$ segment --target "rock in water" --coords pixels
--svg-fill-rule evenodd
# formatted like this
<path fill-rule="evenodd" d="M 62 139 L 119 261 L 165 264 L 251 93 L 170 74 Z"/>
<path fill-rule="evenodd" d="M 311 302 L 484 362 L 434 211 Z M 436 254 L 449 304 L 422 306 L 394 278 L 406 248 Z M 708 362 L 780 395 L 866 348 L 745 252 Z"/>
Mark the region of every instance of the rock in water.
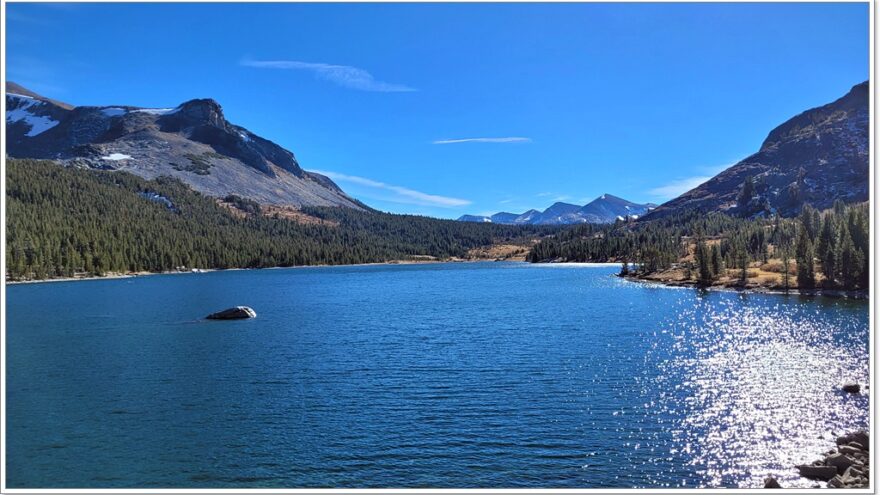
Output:
<path fill-rule="evenodd" d="M 232 319 L 241 319 L 256 318 L 256 313 L 252 308 L 244 306 L 237 306 L 232 308 L 227 309 L 211 314 L 206 317 L 208 319 L 227 320 Z"/>
<path fill-rule="evenodd" d="M 854 459 L 848 456 L 841 453 L 836 453 L 838 454 L 833 454 L 825 458 L 824 461 L 825 465 L 830 466 L 834 466 L 837 470 L 837 474 L 842 474 L 851 466 L 857 462 Z"/>
<path fill-rule="evenodd" d="M 837 475 L 837 469 L 835 466 L 813 465 L 800 465 L 796 466 L 799 471 L 801 476 L 809 478 L 824 480 L 829 480 Z"/>
<path fill-rule="evenodd" d="M 847 383 L 842 386 L 842 390 L 849 393 L 858 394 L 860 391 L 860 385 L 857 383 Z"/>
<path fill-rule="evenodd" d="M 857 431 L 857 432 L 848 434 L 838 437 L 836 441 L 837 445 L 845 445 L 854 442 L 858 443 L 860 446 L 864 447 L 864 450 L 870 450 L 870 445 L 868 433 L 864 431 Z"/>
<path fill-rule="evenodd" d="M 781 486 L 776 479 L 772 477 L 767 477 L 769 478 L 765 478 L 764 484 L 764 488 L 782 488 Z"/>

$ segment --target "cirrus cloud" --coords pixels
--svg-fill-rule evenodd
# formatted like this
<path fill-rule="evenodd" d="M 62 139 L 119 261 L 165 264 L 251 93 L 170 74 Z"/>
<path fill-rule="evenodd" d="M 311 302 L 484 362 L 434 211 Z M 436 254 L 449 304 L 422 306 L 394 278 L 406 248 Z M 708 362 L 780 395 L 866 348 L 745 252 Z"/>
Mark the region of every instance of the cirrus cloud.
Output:
<path fill-rule="evenodd" d="M 380 199 L 391 202 L 446 208 L 453 208 L 470 205 L 472 201 L 468 200 L 431 194 L 422 192 L 401 186 L 392 185 L 372 179 L 329 171 L 317 170 L 311 171 L 326 176 L 335 181 L 359 185 L 368 188 L 393 193 L 389 196 L 384 196 Z"/>
<path fill-rule="evenodd" d="M 527 143 L 533 141 L 529 138 L 525 137 L 478 137 L 476 138 L 467 138 L 451 139 L 437 140 L 433 141 L 433 144 L 452 144 L 476 142 L 479 143 Z"/>
<path fill-rule="evenodd" d="M 346 88 L 363 91 L 378 92 L 412 92 L 417 90 L 406 85 L 383 82 L 375 79 L 373 75 L 363 69 L 351 66 L 307 62 L 291 60 L 270 60 L 266 61 L 248 60 L 241 60 L 240 65 L 248 67 L 268 69 L 296 70 L 312 72 L 318 78 Z"/>

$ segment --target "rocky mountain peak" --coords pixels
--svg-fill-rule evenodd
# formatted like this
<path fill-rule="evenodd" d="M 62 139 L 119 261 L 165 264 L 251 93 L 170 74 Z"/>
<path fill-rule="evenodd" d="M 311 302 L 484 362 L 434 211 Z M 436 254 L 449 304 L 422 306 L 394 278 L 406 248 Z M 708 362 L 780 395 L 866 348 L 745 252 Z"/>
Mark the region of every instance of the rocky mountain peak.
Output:
<path fill-rule="evenodd" d="M 854 86 L 843 96 L 828 104 L 807 110 L 784 122 L 770 132 L 758 152 L 744 159 L 702 184 L 653 210 L 649 218 L 656 218 L 687 210 L 720 211 L 741 216 L 797 215 L 805 204 L 821 209 L 830 208 L 836 199 L 849 203 L 866 201 L 869 197 L 869 86 L 867 81 Z"/>
<path fill-rule="evenodd" d="M 120 169 L 147 178 L 170 176 L 178 178 L 202 193 L 219 197 L 233 194 L 265 204 L 285 206 L 341 206 L 363 209 L 364 205 L 349 197 L 329 178 L 302 170 L 292 152 L 244 128 L 228 122 L 219 103 L 211 98 L 192 99 L 172 108 L 143 108 L 125 105 L 66 107 L 12 83 L 7 83 L 6 152 L 10 157 L 53 159 L 65 164 L 112 170 Z"/>
<path fill-rule="evenodd" d="M 761 146 L 760 151 L 764 151 L 799 136 L 810 136 L 815 134 L 818 126 L 829 126 L 855 116 L 855 114 L 866 110 L 868 99 L 868 80 L 852 87 L 846 95 L 826 105 L 808 110 L 790 119 L 771 131 Z"/>
<path fill-rule="evenodd" d="M 218 127 L 225 127 L 227 123 L 223 113 L 222 108 L 218 102 L 209 98 L 203 99 L 195 99 L 185 102 L 166 115 L 186 120 L 191 124 L 206 124 Z"/>

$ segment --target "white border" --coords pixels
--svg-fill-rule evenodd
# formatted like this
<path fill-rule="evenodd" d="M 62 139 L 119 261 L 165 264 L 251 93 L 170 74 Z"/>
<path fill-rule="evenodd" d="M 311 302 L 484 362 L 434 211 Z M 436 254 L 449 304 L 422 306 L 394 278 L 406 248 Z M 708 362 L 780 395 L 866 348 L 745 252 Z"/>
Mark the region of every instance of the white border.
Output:
<path fill-rule="evenodd" d="M 124 493 L 148 494 L 157 493 L 298 493 L 345 494 L 349 493 L 368 494 L 406 494 L 415 493 L 438 494 L 472 494 L 477 493 L 510 494 L 563 493 L 569 494 L 594 493 L 751 493 L 764 491 L 760 488 L 748 489 L 738 488 L 620 489 L 610 488 L 558 489 L 405 489 L 246 489 L 15 489 L 6 487 L 6 293 L 5 273 L 6 231 L 5 225 L 6 205 L 6 123 L 4 118 L 0 124 L 0 187 L 4 192 L 0 197 L 0 211 L 3 215 L 0 237 L 0 271 L 4 275 L 3 288 L 0 298 L 0 352 L 0 439 L 0 493 L 21 494 L 62 493 L 80 494 L 85 493 L 99 493 L 103 494 Z M 875 68 L 876 41 L 875 36 L 875 16 L 877 4 L 872 0 L 776 0 L 772 3 L 869 3 L 869 99 L 869 188 L 871 241 L 870 266 L 872 272 L 869 284 L 870 360 L 869 371 L 872 384 L 877 384 L 875 369 L 875 321 L 876 309 L 875 286 L 876 278 L 875 253 L 877 245 L 875 186 L 877 178 L 875 171 L 875 103 L 876 99 Z M 68 0 L 31 0 L 27 2 L 0 0 L 0 21 L 4 22 L 0 30 L 0 81 L 2 88 L 4 116 L 6 112 L 5 96 L 6 66 L 6 3 L 76 3 Z M 765 3 L 760 1 L 736 0 L 651 0 L 647 2 L 636 0 L 594 0 L 587 2 L 576 0 L 553 0 L 553 3 Z M 875 423 L 875 394 L 870 395 L 869 429 L 871 440 L 871 450 L 876 452 Z M 362 0 L 300 0 L 296 3 L 369 3 Z M 871 487 L 866 489 L 847 489 L 845 493 L 874 493 L 876 474 L 871 479 Z M 188 3 L 246 3 L 235 0 L 188 0 Z M 383 0 L 382 3 L 431 3 L 433 0 Z M 816 493 L 815 489 L 789 488 L 784 493 Z M 877 473 L 877 456 L 872 454 L 870 472 Z M 534 0 L 506 0 L 498 3 L 534 3 Z M 177 0 L 149 0 L 149 3 L 183 3 Z M 474 0 L 445 0 L 446 3 L 468 3 Z M 294 3 L 283 0 L 260 0 L 267 3 Z M 117 3 L 100 1 L 90 3 Z"/>

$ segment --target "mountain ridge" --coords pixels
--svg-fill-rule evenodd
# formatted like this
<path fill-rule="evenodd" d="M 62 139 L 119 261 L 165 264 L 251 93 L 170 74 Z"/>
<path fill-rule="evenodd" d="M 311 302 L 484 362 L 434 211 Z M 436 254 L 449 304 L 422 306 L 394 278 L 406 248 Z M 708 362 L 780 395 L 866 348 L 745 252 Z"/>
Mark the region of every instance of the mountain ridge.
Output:
<path fill-rule="evenodd" d="M 829 208 L 837 198 L 850 204 L 868 200 L 869 172 L 868 140 L 869 122 L 869 82 L 865 81 L 854 86 L 843 96 L 830 103 L 809 109 L 787 120 L 770 131 L 757 152 L 747 157 L 691 190 L 659 206 L 642 220 L 659 218 L 688 210 L 720 211 L 741 216 L 772 215 L 792 216 L 798 214 L 805 203 L 822 210 Z"/>
<path fill-rule="evenodd" d="M 330 178 L 301 168 L 294 154 L 275 143 L 227 120 L 219 103 L 211 98 L 191 99 L 173 108 L 145 108 L 125 105 L 107 106 L 72 106 L 43 97 L 12 82 L 7 82 L 7 155 L 16 158 L 54 159 L 65 165 L 96 169 L 124 170 L 149 180 L 166 175 L 180 179 L 201 193 L 220 198 L 233 194 L 265 204 L 299 207 L 308 206 L 341 206 L 359 209 L 370 208 L 344 193 Z"/>
<path fill-rule="evenodd" d="M 514 213 L 500 212 L 490 216 L 470 215 L 462 215 L 456 220 L 463 221 L 506 224 L 553 225 L 561 225 L 585 223 L 613 223 L 619 219 L 636 218 L 646 214 L 657 206 L 651 203 L 639 204 L 606 193 L 587 204 L 582 206 L 558 201 L 543 211 L 532 209 L 518 215 Z"/>

